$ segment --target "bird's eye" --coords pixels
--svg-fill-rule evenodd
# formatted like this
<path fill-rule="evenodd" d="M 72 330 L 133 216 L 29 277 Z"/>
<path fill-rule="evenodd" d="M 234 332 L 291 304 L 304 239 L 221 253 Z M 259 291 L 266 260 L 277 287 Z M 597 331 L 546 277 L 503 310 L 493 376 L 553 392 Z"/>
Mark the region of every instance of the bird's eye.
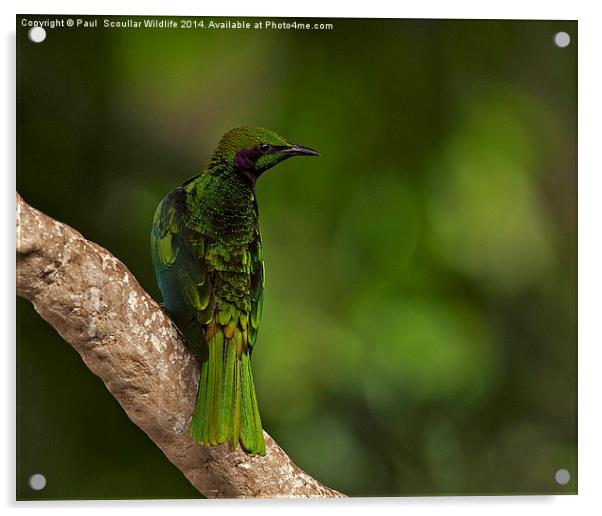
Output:
<path fill-rule="evenodd" d="M 259 150 L 264 153 L 269 151 L 270 149 L 270 145 L 267 143 L 264 142 L 259 144 Z"/>

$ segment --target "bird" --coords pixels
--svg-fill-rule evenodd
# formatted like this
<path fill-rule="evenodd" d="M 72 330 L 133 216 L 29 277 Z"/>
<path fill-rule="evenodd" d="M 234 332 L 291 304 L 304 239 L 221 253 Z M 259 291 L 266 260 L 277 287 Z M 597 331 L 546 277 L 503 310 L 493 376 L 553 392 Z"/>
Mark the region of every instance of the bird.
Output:
<path fill-rule="evenodd" d="M 239 446 L 250 456 L 265 455 L 266 449 L 251 367 L 251 356 L 256 344 L 259 325 L 262 316 L 265 273 L 256 189 L 257 179 L 270 168 L 293 156 L 320 156 L 320 152 L 292 142 L 273 131 L 257 127 L 240 127 L 228 131 L 222 138 L 202 171 L 168 193 L 155 209 L 151 233 L 151 256 L 159 289 L 163 298 L 162 306 L 187 342 L 200 364 L 200 376 L 197 399 L 190 423 L 190 434 L 195 443 L 211 446 L 227 443 L 232 451 Z"/>

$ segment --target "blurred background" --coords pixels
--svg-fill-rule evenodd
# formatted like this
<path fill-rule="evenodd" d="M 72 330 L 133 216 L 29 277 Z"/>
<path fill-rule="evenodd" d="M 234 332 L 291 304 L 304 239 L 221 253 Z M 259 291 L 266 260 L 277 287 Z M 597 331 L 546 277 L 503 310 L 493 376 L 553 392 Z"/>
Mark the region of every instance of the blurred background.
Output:
<path fill-rule="evenodd" d="M 45 42 L 33 44 L 17 19 L 18 190 L 31 205 L 72 226 L 122 259 L 148 292 L 160 301 L 149 254 L 149 234 L 154 208 L 166 193 L 201 169 L 223 133 L 238 125 L 262 125 L 322 152 L 322 159 L 288 161 L 263 176 L 257 186 L 267 272 L 264 313 L 253 368 L 264 427 L 302 468 L 326 484 L 353 496 L 401 495 L 576 493 L 576 360 L 577 356 L 576 265 L 576 112 L 577 22 L 323 19 L 335 26 L 329 31 L 103 29 L 94 29 L 48 29 Z M 21 299 L 17 299 L 18 458 L 17 491 L 18 499 L 202 497 L 129 419 L 98 378 L 89 372 L 76 352 Z M 45 474 L 47 487 L 33 492 L 26 483 L 33 473 Z M 568 48 L 558 48 L 552 39 L 557 31 L 567 31 L 573 40 Z M 572 474 L 569 484 L 557 485 L 553 475 L 562 467 Z"/>

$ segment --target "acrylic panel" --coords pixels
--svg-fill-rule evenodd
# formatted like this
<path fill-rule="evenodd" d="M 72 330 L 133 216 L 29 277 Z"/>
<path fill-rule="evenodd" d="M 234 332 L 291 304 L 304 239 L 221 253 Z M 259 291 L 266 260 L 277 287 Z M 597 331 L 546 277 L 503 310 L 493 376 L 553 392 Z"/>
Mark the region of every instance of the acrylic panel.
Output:
<path fill-rule="evenodd" d="M 399 496 L 577 493 L 577 21 L 157 17 L 20 15 L 16 19 L 17 77 L 17 218 L 17 498 L 21 500 L 317 496 Z M 253 383 L 268 451 L 263 456 L 248 386 L 251 348 Z M 205 399 L 197 433 L 214 446 L 192 440 L 191 424 L 199 380 Z M 154 222 L 152 260 L 150 239 L 155 209 L 173 191 Z M 255 228 L 258 205 L 262 241 Z"/>

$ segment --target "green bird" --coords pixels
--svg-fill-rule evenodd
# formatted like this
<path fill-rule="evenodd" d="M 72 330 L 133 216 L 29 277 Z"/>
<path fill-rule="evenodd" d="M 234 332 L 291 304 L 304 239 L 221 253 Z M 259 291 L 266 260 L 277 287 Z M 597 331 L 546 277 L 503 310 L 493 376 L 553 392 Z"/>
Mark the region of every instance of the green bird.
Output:
<path fill-rule="evenodd" d="M 293 143 L 272 131 L 253 127 L 235 128 L 225 134 L 202 172 L 186 181 L 169 193 L 160 203 L 155 212 L 151 236 L 151 254 L 158 284 L 163 297 L 163 305 L 197 357 L 201 366 L 198 396 L 190 427 L 191 436 L 198 443 L 212 446 L 228 442 L 231 450 L 240 445 L 250 455 L 265 455 L 265 444 L 250 362 L 262 313 L 264 281 L 264 264 L 255 188 L 257 179 L 262 173 L 292 156 L 320 156 L 315 150 Z"/>

